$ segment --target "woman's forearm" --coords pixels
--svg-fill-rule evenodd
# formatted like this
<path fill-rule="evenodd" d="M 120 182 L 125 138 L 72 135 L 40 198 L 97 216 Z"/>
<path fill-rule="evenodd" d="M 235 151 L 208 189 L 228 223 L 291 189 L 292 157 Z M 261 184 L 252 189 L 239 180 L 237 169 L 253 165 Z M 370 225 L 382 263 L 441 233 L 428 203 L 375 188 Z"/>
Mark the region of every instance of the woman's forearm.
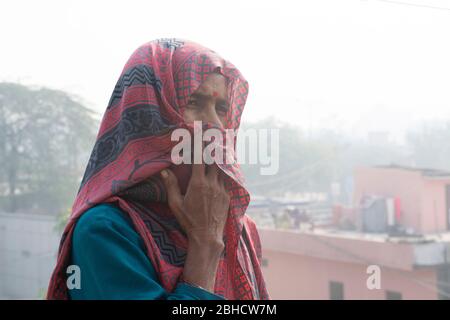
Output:
<path fill-rule="evenodd" d="M 217 269 L 221 254 L 224 249 L 224 244 L 213 239 L 205 238 L 189 238 L 189 244 L 183 272 L 183 277 L 187 282 L 201 287 L 213 293 Z"/>

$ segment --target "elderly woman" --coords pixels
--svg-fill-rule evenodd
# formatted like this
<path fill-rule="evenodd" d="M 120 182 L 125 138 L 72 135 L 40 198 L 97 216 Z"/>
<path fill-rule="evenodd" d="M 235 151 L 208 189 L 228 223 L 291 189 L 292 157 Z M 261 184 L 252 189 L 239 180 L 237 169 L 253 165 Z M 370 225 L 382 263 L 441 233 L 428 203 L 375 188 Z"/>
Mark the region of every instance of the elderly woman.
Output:
<path fill-rule="evenodd" d="M 126 64 L 116 85 L 102 120 L 97 138 L 60 244 L 57 263 L 51 279 L 47 295 L 51 299 L 269 299 L 260 266 L 261 248 L 255 224 L 245 213 L 249 200 L 237 163 L 213 162 L 175 165 L 170 153 L 175 144 L 171 137 L 172 131 L 183 128 L 193 133 L 193 121 L 200 121 L 207 127 L 221 130 L 238 128 L 248 92 L 248 84 L 239 71 L 215 52 L 196 43 L 180 39 L 158 39 L 142 45 L 132 55 Z M 68 286 L 72 270 L 79 271 L 79 285 Z M 228 149 L 223 145 L 224 151 L 236 159 L 234 149 Z"/>

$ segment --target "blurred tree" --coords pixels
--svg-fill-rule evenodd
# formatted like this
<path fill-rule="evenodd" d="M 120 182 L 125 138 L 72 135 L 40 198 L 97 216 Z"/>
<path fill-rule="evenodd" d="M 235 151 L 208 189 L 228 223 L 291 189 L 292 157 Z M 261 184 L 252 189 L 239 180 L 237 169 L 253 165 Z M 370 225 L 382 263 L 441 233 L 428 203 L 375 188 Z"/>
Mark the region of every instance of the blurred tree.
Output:
<path fill-rule="evenodd" d="M 425 121 L 417 128 L 409 132 L 407 136 L 407 142 L 414 165 L 418 167 L 431 168 L 445 170 L 450 170 L 450 121 Z"/>
<path fill-rule="evenodd" d="M 298 193 L 309 192 L 329 193 L 332 182 L 339 182 L 344 186 L 352 176 L 354 167 L 358 165 L 384 165 L 392 163 L 407 165 L 409 160 L 405 148 L 392 142 L 381 144 L 368 143 L 367 139 L 345 135 L 334 130 L 324 128 L 312 130 L 306 134 L 302 128 L 291 125 L 272 119 L 266 119 L 256 122 L 243 124 L 242 130 L 253 129 L 262 129 L 279 128 L 279 170 L 277 174 L 272 176 L 265 176 L 260 173 L 261 165 L 244 163 L 242 167 L 246 178 L 249 191 L 254 194 L 266 196 L 281 196 L 288 192 Z M 350 199 L 350 193 L 344 197 Z"/>
<path fill-rule="evenodd" d="M 261 167 L 267 167 L 260 164 L 255 164 L 243 163 L 242 167 L 245 174 L 249 189 L 252 193 L 269 196 L 275 196 L 282 195 L 287 192 L 326 192 L 336 173 L 335 164 L 338 154 L 338 147 L 340 142 L 329 136 L 327 131 L 323 131 L 313 137 L 308 136 L 298 127 L 269 118 L 253 123 L 244 123 L 241 130 L 254 129 L 279 129 L 279 159 L 275 159 L 270 148 L 270 143 L 268 143 L 268 154 L 272 156 L 272 161 L 279 161 L 279 170 L 277 174 L 264 176 L 260 172 Z"/>
<path fill-rule="evenodd" d="M 65 210 L 71 203 L 78 188 L 85 162 L 93 145 L 98 125 L 96 114 L 65 92 L 46 88 L 34 89 L 16 83 L 0 83 L 0 200 L 0 207 L 4 210 L 15 212 L 19 210 L 51 214 L 55 214 Z"/>

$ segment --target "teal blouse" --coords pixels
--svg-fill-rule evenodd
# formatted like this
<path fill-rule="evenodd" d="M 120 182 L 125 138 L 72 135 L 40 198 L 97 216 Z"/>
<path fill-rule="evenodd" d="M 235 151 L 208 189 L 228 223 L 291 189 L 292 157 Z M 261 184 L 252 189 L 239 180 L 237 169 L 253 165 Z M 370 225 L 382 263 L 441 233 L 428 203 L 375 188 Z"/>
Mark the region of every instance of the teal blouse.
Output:
<path fill-rule="evenodd" d="M 145 253 L 143 240 L 135 230 L 129 217 L 121 212 L 120 208 L 112 204 L 103 203 L 90 208 L 80 217 L 75 227 L 72 240 L 72 264 L 79 266 L 80 270 L 80 289 L 69 289 L 70 298 L 75 300 L 84 299 L 129 300 L 223 300 L 224 297 L 186 283 L 180 282 L 172 292 L 167 292 L 161 285 L 151 261 Z"/>

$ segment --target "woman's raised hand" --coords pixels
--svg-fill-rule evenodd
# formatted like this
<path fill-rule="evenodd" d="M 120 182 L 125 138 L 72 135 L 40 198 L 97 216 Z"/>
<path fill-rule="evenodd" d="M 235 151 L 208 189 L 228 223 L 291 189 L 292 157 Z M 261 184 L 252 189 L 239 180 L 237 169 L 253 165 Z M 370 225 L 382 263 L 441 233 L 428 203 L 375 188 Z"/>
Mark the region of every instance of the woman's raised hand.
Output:
<path fill-rule="evenodd" d="M 213 242 L 219 245 L 223 244 L 223 232 L 227 217 L 230 201 L 230 197 L 224 185 L 223 174 L 216 164 L 205 165 L 203 161 L 199 164 L 193 164 L 192 173 L 185 196 L 181 194 L 176 176 L 168 169 L 163 170 L 161 174 L 168 193 L 168 203 L 170 208 L 176 217 L 179 223 L 187 235 L 189 240 L 204 241 Z"/>
<path fill-rule="evenodd" d="M 184 264 L 183 275 L 184 281 L 201 287 L 212 292 L 214 291 L 215 280 L 220 257 L 224 249 L 223 233 L 230 203 L 230 197 L 224 185 L 222 173 L 216 164 L 205 165 L 203 161 L 199 164 L 193 164 L 192 173 L 185 196 L 181 194 L 176 176 L 168 169 L 163 170 L 161 174 L 168 193 L 168 204 L 188 238 L 187 256 Z"/>

